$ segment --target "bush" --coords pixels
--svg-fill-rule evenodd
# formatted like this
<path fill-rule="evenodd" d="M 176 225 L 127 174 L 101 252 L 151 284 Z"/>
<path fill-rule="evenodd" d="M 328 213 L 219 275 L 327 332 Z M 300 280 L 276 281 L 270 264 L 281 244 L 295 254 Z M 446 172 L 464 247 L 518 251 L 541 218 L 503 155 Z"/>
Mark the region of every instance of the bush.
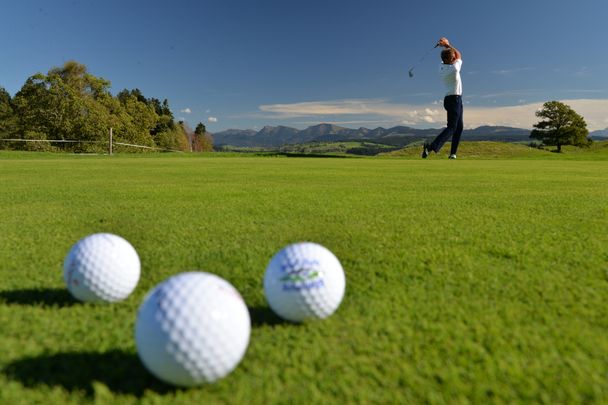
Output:
<path fill-rule="evenodd" d="M 32 140 L 30 141 L 24 141 L 23 144 L 22 150 L 30 151 L 45 152 L 50 152 L 58 150 L 47 140 L 47 135 L 44 133 L 35 131 L 26 131 L 23 138 L 25 140 Z"/>

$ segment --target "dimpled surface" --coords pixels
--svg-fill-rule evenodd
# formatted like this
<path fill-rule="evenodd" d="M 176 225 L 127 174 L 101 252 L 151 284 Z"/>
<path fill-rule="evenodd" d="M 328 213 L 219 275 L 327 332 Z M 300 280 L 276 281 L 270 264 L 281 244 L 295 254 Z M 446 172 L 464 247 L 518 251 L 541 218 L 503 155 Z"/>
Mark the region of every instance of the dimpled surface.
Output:
<path fill-rule="evenodd" d="M 116 235 L 105 233 L 99 233 L 87 236 L 76 243 L 71 249 L 64 261 L 64 280 L 69 291 L 78 300 L 89 302 L 115 302 L 127 298 L 136 287 L 140 276 L 140 261 L 136 251 L 128 241 Z"/>
<path fill-rule="evenodd" d="M 331 251 L 318 244 L 307 242 L 288 245 L 274 256 L 267 267 L 264 279 L 264 289 L 267 300 L 272 310 L 284 319 L 295 322 L 299 322 L 309 319 L 322 319 L 328 317 L 337 309 L 341 302 L 345 291 L 345 276 L 340 262 Z"/>
<path fill-rule="evenodd" d="M 251 326 L 248 309 L 240 295 L 232 285 L 220 277 L 205 272 L 189 272 L 174 276 L 155 287 L 146 297 L 138 312 L 135 328 L 135 338 L 139 357 L 147 369 L 158 378 L 170 384 L 181 386 L 190 386 L 213 382 L 229 374 L 240 362 L 248 346 Z"/>

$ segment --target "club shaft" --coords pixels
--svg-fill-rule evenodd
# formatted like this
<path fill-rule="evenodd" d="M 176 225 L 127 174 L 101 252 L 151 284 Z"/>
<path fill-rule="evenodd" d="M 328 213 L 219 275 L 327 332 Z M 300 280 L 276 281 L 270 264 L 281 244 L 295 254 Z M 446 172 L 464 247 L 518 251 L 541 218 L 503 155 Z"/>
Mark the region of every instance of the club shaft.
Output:
<path fill-rule="evenodd" d="M 430 49 L 410 68 L 409 72 L 411 73 L 415 67 L 423 61 L 428 55 L 431 52 L 440 45 L 438 44 L 436 44 Z"/>

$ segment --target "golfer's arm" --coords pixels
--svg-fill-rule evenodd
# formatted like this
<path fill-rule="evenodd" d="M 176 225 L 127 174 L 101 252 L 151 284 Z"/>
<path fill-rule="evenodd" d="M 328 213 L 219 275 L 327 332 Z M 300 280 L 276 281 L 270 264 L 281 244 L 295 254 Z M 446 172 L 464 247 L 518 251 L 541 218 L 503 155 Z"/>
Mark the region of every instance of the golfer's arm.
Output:
<path fill-rule="evenodd" d="M 459 52 L 456 48 L 452 47 L 450 47 L 454 50 L 456 57 L 457 61 L 458 59 L 462 59 L 462 54 L 461 56 L 460 50 Z"/>

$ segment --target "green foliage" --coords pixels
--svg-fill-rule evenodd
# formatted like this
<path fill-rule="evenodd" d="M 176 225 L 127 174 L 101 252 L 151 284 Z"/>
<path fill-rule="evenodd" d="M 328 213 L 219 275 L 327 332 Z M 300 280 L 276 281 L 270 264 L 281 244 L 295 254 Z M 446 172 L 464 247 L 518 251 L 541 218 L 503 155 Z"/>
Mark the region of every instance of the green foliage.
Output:
<path fill-rule="evenodd" d="M 117 128 L 117 137 L 124 142 L 147 146 L 153 146 L 155 143 L 151 135 L 151 130 L 155 127 L 158 117 L 153 107 L 149 105 L 145 102 L 140 100 L 136 95 L 132 94 L 125 98 L 120 98 L 122 107 L 124 110 L 124 114 L 121 127 Z"/>
<path fill-rule="evenodd" d="M 0 87 L 0 138 L 10 138 L 12 133 L 14 132 L 15 122 L 15 117 L 12 105 L 11 95 L 2 87 Z"/>
<path fill-rule="evenodd" d="M 43 140 L 47 139 L 46 134 L 44 133 L 33 131 L 27 131 L 24 135 L 24 139 L 29 141 L 23 145 L 25 150 L 29 151 L 44 152 L 49 152 L 56 151 L 56 148 L 52 146 L 50 142 Z"/>
<path fill-rule="evenodd" d="M 155 141 L 157 146 L 164 149 L 178 151 L 184 151 L 182 152 L 190 151 L 189 139 L 185 129 L 181 124 L 176 126 L 172 129 L 168 129 L 155 135 Z"/>
<path fill-rule="evenodd" d="M 13 100 L 15 111 L 19 119 L 19 125 L 18 132 L 24 137 L 26 133 L 37 132 L 45 133 L 50 139 L 94 141 L 100 141 L 107 138 L 107 132 L 112 122 L 110 118 L 111 114 L 102 101 L 112 96 L 108 92 L 109 82 L 103 79 L 97 78 L 87 73 L 86 67 L 75 62 L 67 62 L 63 68 L 52 68 L 47 75 L 37 74 L 29 78 Z"/>
<path fill-rule="evenodd" d="M 89 157 L 1 152 L 2 192 L 0 196 L 0 320 L 0 403 L 150 403 L 161 404 L 230 403 L 407 404 L 430 403 L 485 404 L 603 404 L 608 402 L 608 281 L 606 271 L 608 256 L 608 163 L 604 161 L 567 161 L 564 154 L 544 154 L 555 160 L 454 160 L 267 158 L 240 157 L 205 158 L 172 154 L 139 156 Z M 144 369 L 136 353 L 132 327 L 138 307 L 150 288 L 173 274 L 198 269 L 225 277 L 239 290 L 250 309 L 253 333 L 244 359 L 229 376 L 215 384 L 180 390 L 160 383 Z M 345 299 L 336 313 L 324 321 L 296 325 L 280 321 L 270 311 L 263 295 L 262 278 L 270 257 L 289 242 L 313 240 L 333 250 L 345 268 L 347 283 Z M 132 297 L 111 306 L 76 303 L 66 291 L 61 277 L 63 259 L 74 242 L 87 234 L 104 231 L 122 235 L 134 245 L 142 261 L 142 278 Z"/>
<path fill-rule="evenodd" d="M 536 112 L 536 116 L 544 119 L 533 126 L 537 129 L 532 130 L 530 137 L 536 139 L 540 140 L 547 145 L 556 146 L 559 153 L 563 145 L 586 146 L 592 142 L 588 137 L 588 131 L 584 119 L 566 104 L 556 101 L 549 101 L 544 104 L 542 109 Z"/>
<path fill-rule="evenodd" d="M 198 135 L 204 135 L 207 131 L 206 132 L 206 127 L 203 123 L 199 122 L 196 127 L 194 133 Z"/>
<path fill-rule="evenodd" d="M 194 132 L 192 136 L 192 147 L 193 151 L 202 152 L 208 152 L 214 150 L 213 145 L 213 139 L 211 135 L 206 131 L 206 127 L 203 123 L 199 122 L 196 127 Z"/>
<path fill-rule="evenodd" d="M 130 119 L 128 119 L 130 124 L 129 131 L 138 133 L 139 135 L 130 139 L 138 139 L 138 144 L 148 146 L 154 146 L 165 149 L 188 151 L 190 150 L 187 140 L 184 143 L 184 137 L 183 128 L 181 128 L 174 123 L 174 118 L 166 99 L 161 103 L 159 99 L 153 98 L 147 99 L 139 89 L 127 90 L 125 89 L 118 94 L 117 98 L 126 109 Z"/>
<path fill-rule="evenodd" d="M 103 150 L 108 139 L 109 128 L 113 128 L 114 138 L 116 142 L 145 146 L 184 150 L 190 150 L 187 139 L 184 142 L 183 128 L 176 127 L 167 99 L 161 101 L 155 98 L 147 99 L 139 89 L 123 90 L 114 97 L 109 93 L 110 81 L 94 76 L 88 72 L 86 66 L 74 61 L 69 61 L 61 67 L 53 67 L 46 75 L 39 73 L 31 76 L 12 100 L 4 90 L 0 88 L 0 136 L 22 138 L 35 133 L 46 134 L 44 139 L 77 140 L 87 143 L 56 144 L 62 149 L 76 151 L 96 151 Z M 11 147 L 30 149 L 25 143 L 13 143 Z"/>

